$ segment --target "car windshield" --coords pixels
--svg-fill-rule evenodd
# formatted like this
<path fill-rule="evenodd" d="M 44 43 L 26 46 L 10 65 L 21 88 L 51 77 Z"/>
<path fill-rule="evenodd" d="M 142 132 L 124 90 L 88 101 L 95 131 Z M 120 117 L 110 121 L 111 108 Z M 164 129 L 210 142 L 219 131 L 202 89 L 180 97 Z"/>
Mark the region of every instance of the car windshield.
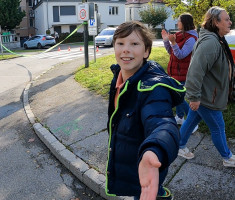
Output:
<path fill-rule="evenodd" d="M 105 30 L 101 31 L 102 32 L 98 35 L 113 35 L 115 31 L 116 30 Z"/>

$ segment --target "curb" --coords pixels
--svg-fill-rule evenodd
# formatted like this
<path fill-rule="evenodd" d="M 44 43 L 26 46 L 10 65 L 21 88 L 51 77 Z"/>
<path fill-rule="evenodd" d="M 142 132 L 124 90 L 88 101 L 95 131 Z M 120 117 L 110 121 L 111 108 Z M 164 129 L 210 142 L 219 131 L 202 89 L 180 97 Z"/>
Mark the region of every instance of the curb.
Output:
<path fill-rule="evenodd" d="M 107 200 L 132 200 L 133 198 L 131 197 L 107 196 L 105 192 L 105 175 L 101 174 L 92 168 L 81 159 L 70 151 L 47 129 L 40 123 L 36 122 L 35 117 L 30 107 L 28 99 L 28 94 L 32 83 L 48 71 L 54 68 L 53 66 L 52 68 L 44 72 L 33 80 L 27 84 L 23 92 L 23 104 L 26 115 L 28 119 L 33 126 L 34 131 L 40 139 L 50 150 L 53 155 L 74 175 L 83 183 L 92 190 L 96 193 L 102 197 Z"/>

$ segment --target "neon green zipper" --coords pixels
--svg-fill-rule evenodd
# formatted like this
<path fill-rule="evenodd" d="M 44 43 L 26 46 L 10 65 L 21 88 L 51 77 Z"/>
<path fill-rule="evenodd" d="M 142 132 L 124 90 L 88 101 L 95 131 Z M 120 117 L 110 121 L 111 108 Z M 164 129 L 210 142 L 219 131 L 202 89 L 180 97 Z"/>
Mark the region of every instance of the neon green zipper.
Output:
<path fill-rule="evenodd" d="M 109 152 L 111 140 L 112 130 L 112 120 L 117 111 L 119 107 L 119 100 L 122 95 L 127 91 L 127 86 L 128 88 L 129 81 L 126 81 L 124 88 L 118 96 L 117 101 L 117 105 L 114 112 L 113 113 L 110 118 L 109 127 L 109 139 L 108 150 L 108 154 L 106 168 L 106 184 L 105 191 L 107 196 L 117 196 L 114 194 L 109 194 L 108 191 L 108 174 L 107 176 L 108 165 L 110 153 Z"/>

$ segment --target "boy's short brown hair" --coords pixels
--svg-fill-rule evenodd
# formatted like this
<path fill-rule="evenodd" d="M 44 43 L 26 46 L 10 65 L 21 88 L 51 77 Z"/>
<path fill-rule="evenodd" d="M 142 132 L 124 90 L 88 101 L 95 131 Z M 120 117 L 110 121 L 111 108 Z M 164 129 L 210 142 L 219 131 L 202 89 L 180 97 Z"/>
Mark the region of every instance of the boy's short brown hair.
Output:
<path fill-rule="evenodd" d="M 152 32 L 140 22 L 138 21 L 127 21 L 129 22 L 125 22 L 120 25 L 119 25 L 114 34 L 113 39 L 113 44 L 115 47 L 115 42 L 117 38 L 124 38 L 128 36 L 133 32 L 135 31 L 136 33 L 140 34 L 142 38 L 145 45 L 145 51 L 148 50 L 149 50 L 149 55 L 150 55 L 152 47 L 152 42 L 153 36 L 154 36 Z"/>

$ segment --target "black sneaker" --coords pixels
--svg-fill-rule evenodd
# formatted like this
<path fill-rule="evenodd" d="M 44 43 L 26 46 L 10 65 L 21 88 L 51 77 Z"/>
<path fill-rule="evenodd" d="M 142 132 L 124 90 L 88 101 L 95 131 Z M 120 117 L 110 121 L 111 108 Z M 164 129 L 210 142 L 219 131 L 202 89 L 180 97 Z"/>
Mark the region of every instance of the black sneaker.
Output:
<path fill-rule="evenodd" d="M 162 196 L 157 196 L 157 200 L 173 200 L 174 199 L 172 194 L 170 190 L 168 188 L 164 187 L 162 188 L 165 190 L 165 194 Z"/>

